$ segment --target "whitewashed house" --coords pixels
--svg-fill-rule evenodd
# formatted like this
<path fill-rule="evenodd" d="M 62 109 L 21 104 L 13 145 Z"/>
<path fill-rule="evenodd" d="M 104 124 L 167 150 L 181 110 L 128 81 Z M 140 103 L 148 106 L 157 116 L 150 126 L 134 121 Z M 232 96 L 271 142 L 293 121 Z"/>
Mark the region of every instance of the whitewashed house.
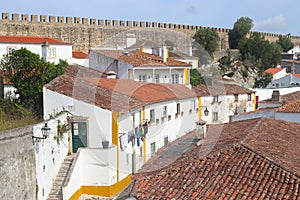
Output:
<path fill-rule="evenodd" d="M 193 89 L 198 97 L 198 101 L 199 113 L 199 119 L 205 120 L 209 124 L 213 124 L 226 123 L 231 121 L 231 116 L 240 114 L 242 113 L 256 110 L 256 100 L 255 91 L 251 90 L 235 84 L 220 84 L 209 86 L 201 84 L 197 86 L 193 87 Z"/>
<path fill-rule="evenodd" d="M 277 80 L 277 79 L 285 77 L 287 75 L 286 68 L 282 68 L 276 67 L 278 68 L 270 68 L 264 71 L 263 74 L 267 74 L 268 73 L 272 75 L 272 80 Z"/>
<path fill-rule="evenodd" d="M 287 75 L 278 79 L 274 80 L 271 81 L 266 88 L 280 88 L 295 87 L 299 87 L 300 85 L 300 75 L 298 74 L 287 74 Z"/>
<path fill-rule="evenodd" d="M 77 66 L 69 66 L 64 75 L 55 79 L 44 87 L 44 118 L 46 119 L 64 110 L 80 118 L 79 122 L 75 117 L 71 122 L 70 148 L 73 153 L 77 153 L 76 161 L 68 182 L 63 188 L 64 199 L 77 199 L 83 194 L 87 194 L 103 196 L 112 196 L 126 187 L 131 182 L 130 175 L 140 168 L 159 148 L 196 128 L 195 122 L 200 119 L 198 114 L 199 108 L 198 100 L 194 93 L 184 85 L 176 84 L 166 84 L 144 83 L 123 79 L 116 79 L 95 70 Z"/>
<path fill-rule="evenodd" d="M 140 50 L 130 50 L 132 51 L 124 50 L 91 50 L 89 54 L 89 58 L 90 62 L 89 67 L 103 72 L 107 72 L 112 71 L 116 73 L 118 78 L 123 79 L 127 79 L 142 82 L 162 83 L 179 84 L 190 86 L 190 76 L 189 72 L 192 65 L 184 62 L 183 62 L 168 58 L 167 51 L 166 47 L 163 47 L 161 56 L 156 55 L 143 52 Z"/>

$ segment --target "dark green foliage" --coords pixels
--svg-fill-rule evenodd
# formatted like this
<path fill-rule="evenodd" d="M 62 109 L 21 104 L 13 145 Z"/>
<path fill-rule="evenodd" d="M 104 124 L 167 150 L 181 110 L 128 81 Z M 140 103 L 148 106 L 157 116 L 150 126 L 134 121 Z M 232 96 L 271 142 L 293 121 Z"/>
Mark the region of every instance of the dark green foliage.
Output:
<path fill-rule="evenodd" d="M 249 39 L 247 38 L 242 39 L 239 43 L 239 48 L 242 55 L 242 60 L 246 60 L 250 58 L 251 60 L 256 62 L 256 64 L 260 64 L 262 66 L 256 66 L 261 72 L 271 67 L 274 67 L 279 63 L 281 55 L 281 50 L 279 46 L 275 43 L 271 43 L 258 33 L 254 32 L 256 33 L 252 33 Z"/>
<path fill-rule="evenodd" d="M 260 75 L 259 77 L 255 79 L 254 88 L 264 88 L 271 82 L 273 77 L 272 78 L 272 74 L 268 73 L 267 73 L 263 75 Z"/>
<path fill-rule="evenodd" d="M 294 45 L 291 41 L 290 38 L 286 37 L 284 37 L 280 35 L 278 40 L 276 42 L 282 49 L 283 52 L 287 52 L 288 51 L 294 47 Z"/>
<path fill-rule="evenodd" d="M 3 78 L 0 74 L 0 98 L 4 98 L 4 87 Z"/>
<path fill-rule="evenodd" d="M 197 69 L 191 69 L 190 72 L 190 82 L 192 86 L 195 86 L 201 84 L 205 84 L 205 82 L 202 76 Z"/>
<path fill-rule="evenodd" d="M 231 52 L 228 50 L 227 49 L 226 55 L 219 59 L 219 61 L 220 65 L 219 63 L 220 70 L 224 73 L 229 69 L 230 69 L 230 65 L 232 61 L 232 59 Z"/>
<path fill-rule="evenodd" d="M 38 55 L 31 52 L 25 48 L 21 48 L 20 50 L 13 51 L 10 55 L 5 55 L 1 62 L 0 66 L 3 71 L 10 81 L 17 89 L 16 93 L 20 95 L 18 100 L 21 105 L 27 108 L 33 109 L 37 115 L 42 115 L 43 102 L 42 98 L 43 90 L 43 86 L 49 82 L 56 77 L 62 74 L 67 63 L 64 61 L 60 61 L 60 63 L 56 65 L 52 63 L 47 62 Z"/>
<path fill-rule="evenodd" d="M 239 42 L 244 38 L 245 38 L 250 31 L 253 26 L 253 20 L 248 17 L 240 17 L 234 24 L 234 25 L 233 29 L 230 30 L 228 34 L 229 40 L 229 46 L 231 49 L 235 49 L 238 48 Z"/>
<path fill-rule="evenodd" d="M 216 50 L 219 45 L 219 36 L 216 30 L 212 29 L 199 29 L 195 34 L 193 38 L 194 38 L 196 42 L 200 44 L 210 55 L 211 56 L 213 56 L 213 52 Z"/>

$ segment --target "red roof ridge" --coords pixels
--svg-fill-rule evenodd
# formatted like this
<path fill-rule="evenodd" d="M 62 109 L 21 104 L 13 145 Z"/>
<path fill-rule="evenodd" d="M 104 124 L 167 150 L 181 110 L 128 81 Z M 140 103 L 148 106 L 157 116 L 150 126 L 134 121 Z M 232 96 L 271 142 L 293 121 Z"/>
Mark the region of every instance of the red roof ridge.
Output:
<path fill-rule="evenodd" d="M 34 44 L 41 44 L 45 42 L 47 42 L 50 44 L 67 45 L 72 45 L 72 43 L 66 42 L 52 38 L 48 37 L 40 36 L 8 36 L 0 35 L 0 43 L 17 43 Z"/>

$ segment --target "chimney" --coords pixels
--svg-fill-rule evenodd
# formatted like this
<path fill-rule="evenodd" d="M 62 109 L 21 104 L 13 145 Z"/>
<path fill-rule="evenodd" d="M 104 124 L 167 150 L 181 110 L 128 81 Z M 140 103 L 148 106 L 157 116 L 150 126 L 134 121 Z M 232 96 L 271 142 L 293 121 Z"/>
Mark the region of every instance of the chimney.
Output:
<path fill-rule="evenodd" d="M 280 94 L 279 90 L 273 90 L 272 97 L 272 101 L 275 102 L 280 102 L 281 101 Z"/>
<path fill-rule="evenodd" d="M 42 57 L 46 62 L 48 58 L 48 49 L 49 45 L 48 41 L 46 41 L 42 43 Z"/>
<path fill-rule="evenodd" d="M 163 62 L 165 63 L 167 60 L 167 56 L 168 58 L 167 53 L 167 49 L 165 44 L 163 44 L 162 49 L 162 56 L 161 54 Z"/>
<path fill-rule="evenodd" d="M 126 46 L 127 48 L 135 44 L 136 42 L 136 38 L 135 34 L 126 34 Z"/>
<path fill-rule="evenodd" d="M 191 45 L 189 46 L 188 47 L 188 56 L 192 56 L 193 54 L 192 49 L 192 45 Z"/>
<path fill-rule="evenodd" d="M 206 121 L 202 120 L 200 120 L 196 122 L 196 139 L 201 141 L 203 139 L 206 137 Z"/>

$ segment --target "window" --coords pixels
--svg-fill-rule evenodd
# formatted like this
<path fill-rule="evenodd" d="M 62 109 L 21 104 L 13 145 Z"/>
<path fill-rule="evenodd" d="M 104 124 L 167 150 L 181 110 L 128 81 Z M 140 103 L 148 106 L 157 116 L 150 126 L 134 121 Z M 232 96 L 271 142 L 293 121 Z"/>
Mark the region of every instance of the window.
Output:
<path fill-rule="evenodd" d="M 151 156 L 154 155 L 154 154 L 156 150 L 156 145 L 154 141 L 152 144 L 151 142 Z"/>
<path fill-rule="evenodd" d="M 168 144 L 169 143 L 168 138 L 169 137 L 164 137 L 164 146 Z"/>
<path fill-rule="evenodd" d="M 167 118 L 167 106 L 164 106 L 163 109 L 163 117 L 166 118 Z"/>
<path fill-rule="evenodd" d="M 7 54 L 11 54 L 13 51 L 17 49 L 17 47 L 9 46 L 11 47 L 7 47 Z"/>
<path fill-rule="evenodd" d="M 213 96 L 213 102 L 216 103 L 218 102 L 218 96 Z"/>
<path fill-rule="evenodd" d="M 192 100 L 191 103 L 191 110 L 194 111 L 196 110 L 196 104 L 195 100 Z"/>
<path fill-rule="evenodd" d="M 252 94 L 248 94 L 248 101 L 251 101 L 252 99 Z"/>
<path fill-rule="evenodd" d="M 154 79 L 155 83 L 159 83 L 159 74 L 154 74 Z"/>
<path fill-rule="evenodd" d="M 238 102 L 238 94 L 235 94 L 234 97 L 234 101 L 237 102 Z"/>
<path fill-rule="evenodd" d="M 54 48 L 48 48 L 48 58 L 56 58 L 56 49 Z"/>
<path fill-rule="evenodd" d="M 135 113 L 133 113 L 132 116 L 132 123 L 133 121 L 132 125 L 133 123 L 133 128 L 135 128 Z"/>
<path fill-rule="evenodd" d="M 146 82 L 146 75 L 139 75 L 139 82 Z"/>
<path fill-rule="evenodd" d="M 213 112 L 213 121 L 218 121 L 218 112 Z"/>
<path fill-rule="evenodd" d="M 150 122 L 153 122 L 154 124 L 155 120 L 155 111 L 156 110 L 152 109 L 150 111 Z"/>
<path fill-rule="evenodd" d="M 177 110 L 176 114 L 178 114 L 179 116 L 180 112 L 180 103 L 177 103 Z"/>
<path fill-rule="evenodd" d="M 172 84 L 178 84 L 179 82 L 179 75 L 177 74 L 172 74 Z"/>

